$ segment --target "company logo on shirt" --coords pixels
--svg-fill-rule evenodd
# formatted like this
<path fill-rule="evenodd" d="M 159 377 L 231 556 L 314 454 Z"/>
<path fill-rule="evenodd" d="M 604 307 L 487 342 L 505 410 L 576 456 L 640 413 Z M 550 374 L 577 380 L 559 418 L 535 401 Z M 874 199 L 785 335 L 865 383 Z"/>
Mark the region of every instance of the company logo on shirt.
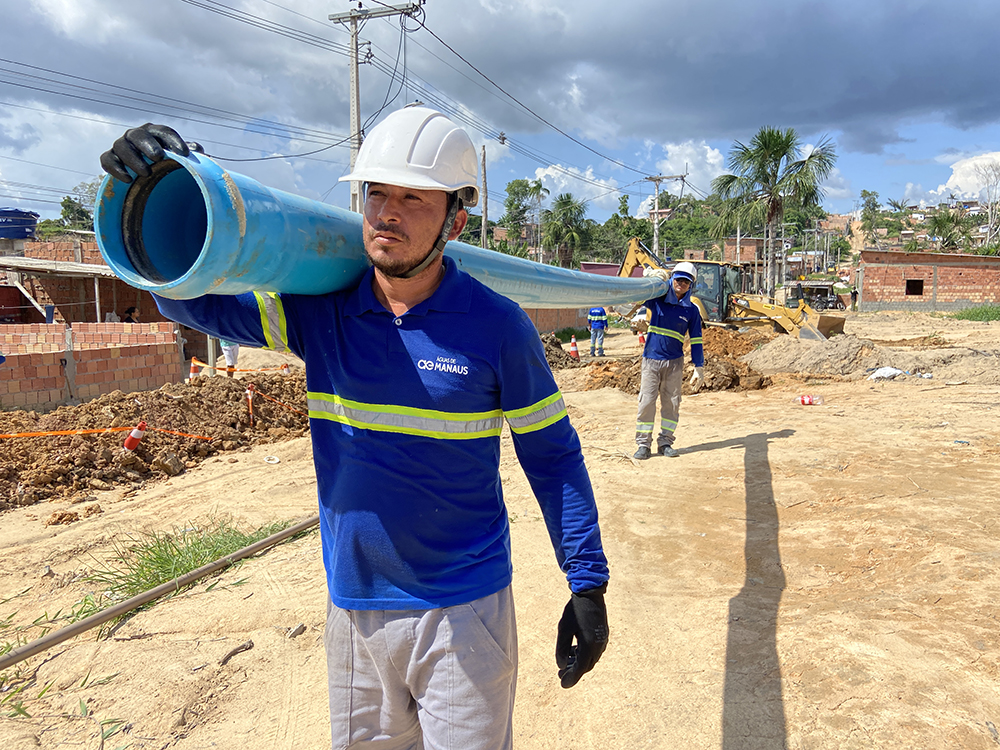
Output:
<path fill-rule="evenodd" d="M 417 367 L 422 370 L 452 373 L 462 375 L 468 375 L 469 369 L 467 365 L 460 365 L 455 358 L 441 357 L 440 356 L 433 360 L 427 359 L 417 360 Z"/>

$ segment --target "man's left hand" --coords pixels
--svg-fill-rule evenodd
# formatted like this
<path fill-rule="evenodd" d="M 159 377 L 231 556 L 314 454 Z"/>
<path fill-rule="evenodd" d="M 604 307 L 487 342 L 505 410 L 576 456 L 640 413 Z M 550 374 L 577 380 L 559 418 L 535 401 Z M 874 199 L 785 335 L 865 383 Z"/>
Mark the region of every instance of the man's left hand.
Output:
<path fill-rule="evenodd" d="M 700 390 L 704 382 L 704 366 L 694 366 L 694 372 L 689 382 L 692 389 L 696 391 Z"/>
<path fill-rule="evenodd" d="M 607 583 L 600 587 L 573 594 L 566 606 L 558 625 L 556 652 L 556 659 L 562 688 L 572 688 L 585 673 L 593 669 L 607 646 L 609 632 L 604 595 Z M 575 637 L 577 645 L 572 645 Z"/>

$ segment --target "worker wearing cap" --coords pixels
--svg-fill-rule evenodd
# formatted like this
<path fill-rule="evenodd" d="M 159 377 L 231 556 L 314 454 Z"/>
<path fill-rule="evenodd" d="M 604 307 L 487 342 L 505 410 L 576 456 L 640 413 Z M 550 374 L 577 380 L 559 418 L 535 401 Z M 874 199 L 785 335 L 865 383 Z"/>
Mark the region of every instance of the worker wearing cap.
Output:
<path fill-rule="evenodd" d="M 658 277 L 669 283 L 667 294 L 644 303 L 651 313 L 642 360 L 638 411 L 635 440 L 638 446 L 633 458 L 642 460 L 650 458 L 655 425 L 656 403 L 658 396 L 660 401 L 660 429 L 656 439 L 658 456 L 676 457 L 680 454 L 673 446 L 678 419 L 683 377 L 684 354 L 683 347 L 685 336 L 689 336 L 694 373 L 689 384 L 697 391 L 704 382 L 704 361 L 700 310 L 691 300 L 691 290 L 697 278 L 697 271 L 692 263 L 684 261 L 677 264 L 671 274 L 662 269 L 646 269 L 643 275 Z"/>
<path fill-rule="evenodd" d="M 469 136 L 442 114 L 423 107 L 407 107 L 388 116 L 364 140 L 353 172 L 342 179 L 364 183 L 363 240 L 371 268 L 355 288 L 318 296 L 272 293 L 209 296 L 183 301 L 156 298 L 165 316 L 220 337 L 296 354 L 306 363 L 309 412 L 319 495 L 322 548 L 330 596 L 325 634 L 333 747 L 510 749 L 517 664 L 509 525 L 499 474 L 500 434 L 506 418 L 518 457 L 539 503 L 559 563 L 572 591 L 557 628 L 556 659 L 562 686 L 571 687 L 596 664 L 609 639 L 604 596 L 608 578 L 593 493 L 580 446 L 533 324 L 518 306 L 476 281 L 442 253 L 446 241 L 459 236 L 478 197 L 478 158 Z M 105 170 L 126 181 L 166 148 L 186 155 L 188 148 L 175 132 L 162 126 L 146 126 L 128 132 L 101 160 Z"/>
<path fill-rule="evenodd" d="M 607 312 L 603 307 L 597 306 L 590 309 L 588 315 L 588 326 L 590 333 L 590 353 L 591 357 L 595 357 L 595 345 L 596 347 L 596 356 L 605 357 L 603 348 L 604 342 L 605 332 L 607 328 Z"/>

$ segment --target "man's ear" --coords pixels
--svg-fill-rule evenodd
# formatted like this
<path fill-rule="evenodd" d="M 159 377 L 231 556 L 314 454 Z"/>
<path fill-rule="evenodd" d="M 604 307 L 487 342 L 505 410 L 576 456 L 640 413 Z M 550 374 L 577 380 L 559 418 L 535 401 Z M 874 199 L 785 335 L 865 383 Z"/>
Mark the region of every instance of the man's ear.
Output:
<path fill-rule="evenodd" d="M 468 212 L 463 208 L 457 214 L 451 231 L 448 238 L 450 240 L 456 239 L 463 231 L 468 221 Z"/>

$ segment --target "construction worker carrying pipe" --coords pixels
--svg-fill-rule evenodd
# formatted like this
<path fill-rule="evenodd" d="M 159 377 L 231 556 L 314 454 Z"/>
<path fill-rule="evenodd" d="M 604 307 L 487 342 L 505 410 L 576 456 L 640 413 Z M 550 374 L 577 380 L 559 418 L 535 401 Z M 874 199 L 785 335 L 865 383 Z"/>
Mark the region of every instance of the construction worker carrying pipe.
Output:
<path fill-rule="evenodd" d="M 677 264 L 671 274 L 663 269 L 644 269 L 644 276 L 656 276 L 669 283 L 668 293 L 645 303 L 651 314 L 641 365 L 641 375 L 635 440 L 638 446 L 633 458 L 644 460 L 650 458 L 654 431 L 657 396 L 660 400 L 660 430 L 657 436 L 657 455 L 676 457 L 680 454 L 673 446 L 679 414 L 684 364 L 683 344 L 686 335 L 690 336 L 691 358 L 695 366 L 690 385 L 697 391 L 704 382 L 704 361 L 700 310 L 691 300 L 691 291 L 697 279 L 697 270 L 692 263 L 684 261 Z"/>
<path fill-rule="evenodd" d="M 314 296 L 274 293 L 205 296 L 185 301 L 155 298 L 165 316 L 220 338 L 298 355 L 306 364 L 309 412 L 318 485 L 322 547 L 330 597 L 325 631 L 333 747 L 505 749 L 512 746 L 512 715 L 517 666 L 509 524 L 499 476 L 500 432 L 506 418 L 516 451 L 542 510 L 558 562 L 572 591 L 557 627 L 556 660 L 562 687 L 571 687 L 598 662 L 609 637 L 604 595 L 608 579 L 595 500 L 580 446 L 535 328 L 518 306 L 473 279 L 442 253 L 445 242 L 459 236 L 478 197 L 478 157 L 469 136 L 440 112 L 410 106 L 388 116 L 364 140 L 353 172 L 342 179 L 364 183 L 363 242 L 371 267 L 355 289 Z M 148 125 L 128 131 L 101 160 L 107 172 L 128 183 L 168 150 L 186 155 L 189 146 L 169 127 Z"/>

